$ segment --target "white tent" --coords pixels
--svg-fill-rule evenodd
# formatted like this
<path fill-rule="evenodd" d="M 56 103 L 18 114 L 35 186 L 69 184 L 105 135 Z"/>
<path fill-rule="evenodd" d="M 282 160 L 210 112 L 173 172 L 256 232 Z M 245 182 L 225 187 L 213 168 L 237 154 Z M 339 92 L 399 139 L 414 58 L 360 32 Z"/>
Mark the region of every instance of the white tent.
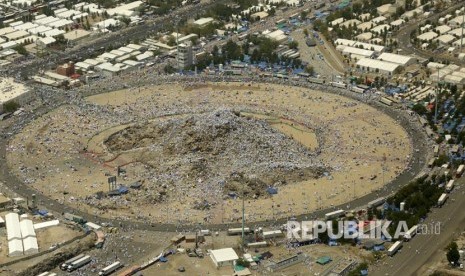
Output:
<path fill-rule="evenodd" d="M 23 245 L 21 239 L 14 239 L 10 241 L 8 241 L 8 247 L 9 251 L 8 256 L 10 257 L 14 257 L 23 255 Z"/>
<path fill-rule="evenodd" d="M 33 223 L 31 220 L 27 219 L 24 219 L 20 222 L 21 234 L 23 238 L 32 237 L 36 237 L 35 229 L 34 228 Z"/>
<path fill-rule="evenodd" d="M 20 228 L 19 217 L 17 213 L 9 213 L 5 216 L 7 232 L 7 237 L 8 241 L 12 240 L 17 239 L 21 241 L 22 237 Z"/>
<path fill-rule="evenodd" d="M 211 253 L 211 257 L 216 266 L 216 267 L 220 267 L 229 265 L 233 265 L 234 261 L 239 259 L 238 256 L 235 251 L 231 248 L 222 248 L 224 249 L 212 250 Z"/>
<path fill-rule="evenodd" d="M 27 237 L 23 239 L 24 251 L 25 254 L 34 254 L 39 252 L 38 246 L 37 239 L 36 237 Z"/>

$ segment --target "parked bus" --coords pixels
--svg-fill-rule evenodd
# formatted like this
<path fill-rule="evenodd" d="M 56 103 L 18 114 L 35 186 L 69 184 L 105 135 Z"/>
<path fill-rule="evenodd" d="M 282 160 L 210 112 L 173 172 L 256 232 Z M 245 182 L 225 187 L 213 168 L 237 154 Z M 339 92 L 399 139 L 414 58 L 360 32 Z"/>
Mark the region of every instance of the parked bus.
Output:
<path fill-rule="evenodd" d="M 374 208 L 379 206 L 385 203 L 386 199 L 383 197 L 381 197 L 379 198 L 369 202 L 367 205 L 368 208 Z"/>
<path fill-rule="evenodd" d="M 311 77 L 309 77 L 308 80 L 308 82 L 322 84 L 326 83 L 325 82 L 325 80 L 323 79 Z"/>
<path fill-rule="evenodd" d="M 237 235 L 242 234 L 242 228 L 230 228 L 227 233 L 229 234 L 227 235 Z M 250 228 L 246 227 L 244 227 L 244 233 L 249 233 L 251 232 Z"/>
<path fill-rule="evenodd" d="M 407 231 L 404 235 L 404 241 L 408 241 L 412 239 L 417 233 L 418 227 L 416 224 L 415 226 L 414 226 Z"/>
<path fill-rule="evenodd" d="M 85 256 L 84 254 L 80 254 L 66 261 L 62 264 L 60 265 L 60 269 L 62 270 L 66 270 L 69 264 L 73 263 L 75 261 L 80 259 Z"/>
<path fill-rule="evenodd" d="M 461 164 L 458 168 L 456 172 L 456 177 L 461 177 L 461 175 L 462 175 L 465 168 L 465 165 Z"/>
<path fill-rule="evenodd" d="M 109 275 L 117 270 L 123 266 L 121 263 L 122 262 L 117 261 L 106 267 L 101 270 L 98 274 L 101 275 Z"/>
<path fill-rule="evenodd" d="M 389 256 L 393 256 L 402 246 L 402 241 L 397 241 L 388 249 L 387 254 Z"/>
<path fill-rule="evenodd" d="M 381 97 L 380 102 L 386 105 L 391 106 L 392 106 L 392 101 L 384 97 Z"/>
<path fill-rule="evenodd" d="M 441 207 L 446 201 L 448 197 L 448 194 L 444 193 L 439 197 L 437 204 L 438 207 Z"/>
<path fill-rule="evenodd" d="M 361 88 L 357 86 L 352 86 L 350 90 L 357 93 L 363 94 L 365 91 L 365 89 L 363 88 Z"/>
<path fill-rule="evenodd" d="M 440 146 L 436 145 L 434 147 L 433 153 L 434 151 L 434 156 L 437 157 L 438 157 L 439 153 L 439 147 Z"/>
<path fill-rule="evenodd" d="M 343 89 L 347 88 L 347 84 L 346 84 L 342 82 L 330 82 L 330 84 L 329 82 L 330 86 L 341 88 L 345 88 Z"/>
<path fill-rule="evenodd" d="M 453 189 L 454 187 L 454 182 L 455 182 L 454 180 L 450 180 L 447 184 L 445 188 L 446 192 L 450 193 Z"/>
<path fill-rule="evenodd" d="M 325 214 L 325 219 L 328 220 L 329 220 L 341 217 L 342 216 L 345 214 L 345 211 L 341 209 L 339 210 L 338 210 Z"/>

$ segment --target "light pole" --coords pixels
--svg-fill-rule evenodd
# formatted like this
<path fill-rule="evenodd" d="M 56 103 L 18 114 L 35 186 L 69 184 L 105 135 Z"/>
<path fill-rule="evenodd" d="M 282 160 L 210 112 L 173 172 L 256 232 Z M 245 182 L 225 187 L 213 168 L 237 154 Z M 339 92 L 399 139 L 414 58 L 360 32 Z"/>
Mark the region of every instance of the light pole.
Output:
<path fill-rule="evenodd" d="M 465 7 L 464 5 L 464 10 L 462 12 L 462 21 L 461 28 L 462 26 L 461 33 L 461 37 L 460 50 L 462 50 L 464 35 L 464 31 L 465 15 Z"/>
<path fill-rule="evenodd" d="M 242 247 L 243 252 L 244 250 L 244 240 L 245 236 L 244 233 L 245 215 L 245 197 L 244 199 L 245 193 L 245 181 L 243 181 L 242 194 L 242 243 L 241 241 Z"/>
<path fill-rule="evenodd" d="M 437 69 L 438 73 L 438 79 L 436 91 L 435 96 L 435 110 L 434 123 L 437 124 L 437 118 L 438 102 L 439 85 L 440 75 L 440 69 L 438 65 Z"/>

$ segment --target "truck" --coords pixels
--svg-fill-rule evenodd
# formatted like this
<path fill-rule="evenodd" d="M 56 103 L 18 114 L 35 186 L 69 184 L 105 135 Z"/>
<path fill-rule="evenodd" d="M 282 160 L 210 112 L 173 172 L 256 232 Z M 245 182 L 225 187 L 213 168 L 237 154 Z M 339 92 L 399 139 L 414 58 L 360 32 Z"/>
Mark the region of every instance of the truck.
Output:
<path fill-rule="evenodd" d="M 71 272 L 91 262 L 91 257 L 88 255 L 87 255 L 83 257 L 82 258 L 75 261 L 68 265 L 67 270 L 69 272 Z"/>
<path fill-rule="evenodd" d="M 392 256 L 401 248 L 403 244 L 402 245 L 402 241 L 397 241 L 388 249 L 387 254 L 388 256 Z"/>
<path fill-rule="evenodd" d="M 408 241 L 412 239 L 417 233 L 418 227 L 418 226 L 416 225 L 412 227 L 404 234 L 404 241 Z"/>
<path fill-rule="evenodd" d="M 242 228 L 232 228 L 228 229 L 228 235 L 238 235 L 242 234 Z M 249 233 L 251 232 L 250 228 L 246 227 L 244 227 L 244 233 Z"/>
<path fill-rule="evenodd" d="M 444 193 L 439 197 L 437 204 L 437 207 L 441 207 L 446 201 L 448 197 L 448 194 Z"/>
<path fill-rule="evenodd" d="M 445 189 L 446 192 L 449 193 L 453 190 L 454 186 L 454 182 L 455 182 L 453 179 L 449 181 L 446 186 Z"/>
<path fill-rule="evenodd" d="M 73 262 L 82 258 L 86 255 L 83 254 L 80 254 L 66 261 L 62 264 L 60 265 L 60 269 L 62 270 L 66 270 L 69 264 L 73 263 Z"/>
<path fill-rule="evenodd" d="M 109 275 L 117 270 L 123 266 L 121 262 L 117 261 L 118 262 L 115 262 L 102 269 L 102 270 L 97 274 L 101 276 L 104 275 Z"/>
<path fill-rule="evenodd" d="M 461 177 L 461 175 L 462 175 L 465 168 L 465 165 L 463 164 L 461 164 L 458 168 L 456 172 L 456 177 Z"/>
<path fill-rule="evenodd" d="M 381 197 L 376 199 L 372 201 L 370 201 L 367 205 L 367 207 L 371 209 L 371 208 L 375 208 L 385 203 L 386 199 L 383 197 Z"/>
<path fill-rule="evenodd" d="M 341 216 L 345 215 L 345 211 L 341 209 L 339 210 L 338 210 L 325 214 L 325 219 L 328 220 L 329 220 L 341 217 Z"/>

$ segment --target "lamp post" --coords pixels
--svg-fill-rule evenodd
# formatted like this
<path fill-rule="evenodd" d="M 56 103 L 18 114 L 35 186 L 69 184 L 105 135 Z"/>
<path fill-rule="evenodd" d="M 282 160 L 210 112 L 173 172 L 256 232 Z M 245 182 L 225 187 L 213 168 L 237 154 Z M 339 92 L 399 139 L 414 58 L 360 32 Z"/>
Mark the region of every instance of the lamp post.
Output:
<path fill-rule="evenodd" d="M 437 69 L 438 73 L 438 80 L 435 96 L 435 110 L 434 123 L 437 124 L 437 115 L 438 99 L 439 88 L 439 84 L 440 72 L 439 74 L 440 69 L 438 65 Z"/>

